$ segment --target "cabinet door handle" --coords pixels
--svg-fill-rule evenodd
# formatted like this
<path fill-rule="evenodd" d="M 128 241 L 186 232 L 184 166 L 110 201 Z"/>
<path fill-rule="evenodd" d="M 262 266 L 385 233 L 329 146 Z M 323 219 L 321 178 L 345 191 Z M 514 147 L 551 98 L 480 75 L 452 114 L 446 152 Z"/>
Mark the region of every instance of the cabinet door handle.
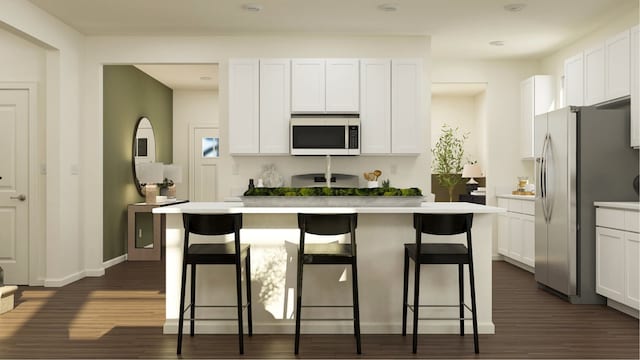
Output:
<path fill-rule="evenodd" d="M 16 199 L 14 200 L 24 201 L 26 200 L 26 196 L 23 194 L 21 194 L 17 196 L 11 196 L 10 199 Z"/>

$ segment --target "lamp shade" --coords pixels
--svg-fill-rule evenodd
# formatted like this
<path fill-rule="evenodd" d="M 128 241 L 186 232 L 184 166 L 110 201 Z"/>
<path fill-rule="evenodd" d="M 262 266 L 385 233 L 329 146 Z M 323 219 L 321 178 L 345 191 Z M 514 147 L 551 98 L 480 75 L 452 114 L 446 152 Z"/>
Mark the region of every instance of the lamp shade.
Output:
<path fill-rule="evenodd" d="M 136 174 L 140 183 L 143 184 L 155 184 L 162 183 L 164 179 L 164 165 L 161 163 L 142 163 L 136 164 Z"/>
<path fill-rule="evenodd" d="M 164 166 L 164 177 L 174 183 L 181 183 L 182 181 L 182 170 L 180 165 L 173 164 L 169 164 Z"/>
<path fill-rule="evenodd" d="M 482 171 L 481 167 L 477 164 L 465 164 L 462 171 L 462 177 L 465 178 L 471 178 L 482 177 Z"/>

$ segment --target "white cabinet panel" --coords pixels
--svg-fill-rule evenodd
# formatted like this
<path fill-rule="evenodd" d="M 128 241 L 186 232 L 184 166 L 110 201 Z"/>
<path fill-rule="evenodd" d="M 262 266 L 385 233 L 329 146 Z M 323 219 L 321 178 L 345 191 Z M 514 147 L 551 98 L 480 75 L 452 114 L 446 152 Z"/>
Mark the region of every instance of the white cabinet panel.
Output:
<path fill-rule="evenodd" d="M 640 258 L 640 234 L 638 233 L 625 232 L 625 294 L 625 304 L 636 309 L 640 308 Z"/>
<path fill-rule="evenodd" d="M 259 129 L 260 136 L 259 149 L 261 154 L 289 154 L 289 130 L 290 108 L 290 59 L 260 59 L 260 86 Z"/>
<path fill-rule="evenodd" d="M 524 159 L 532 159 L 534 156 L 534 143 L 533 139 L 534 133 L 534 120 L 535 116 L 553 110 L 554 104 L 553 80 L 552 76 L 544 75 L 536 75 L 521 82 L 521 98 L 520 105 L 521 114 L 520 118 L 521 122 L 521 157 Z"/>
<path fill-rule="evenodd" d="M 605 80 L 606 78 L 605 95 L 606 100 L 609 100 L 630 95 L 630 34 L 628 30 L 608 39 L 605 43 L 605 47 L 606 61 L 605 60 L 606 69 Z"/>
<path fill-rule="evenodd" d="M 522 262 L 523 244 L 523 240 L 522 236 L 523 232 L 523 220 L 521 215 L 513 213 L 514 214 L 509 214 L 509 257 L 515 260 Z"/>
<path fill-rule="evenodd" d="M 325 86 L 326 100 L 325 111 L 329 113 L 359 113 L 360 101 L 359 90 L 360 86 L 359 75 L 359 59 L 326 59 L 326 79 Z"/>
<path fill-rule="evenodd" d="M 631 108 L 630 145 L 633 147 L 640 147 L 640 26 L 636 26 L 630 30 L 630 80 Z"/>
<path fill-rule="evenodd" d="M 505 213 L 499 213 L 498 216 L 498 253 L 502 255 L 509 256 L 509 216 Z"/>
<path fill-rule="evenodd" d="M 535 264 L 535 216 L 522 215 L 522 239 L 523 243 L 522 248 L 522 262 L 534 268 Z"/>
<path fill-rule="evenodd" d="M 361 154 L 389 154 L 391 151 L 391 61 L 387 59 L 362 59 L 360 63 L 360 101 L 361 107 L 360 111 L 361 131 Z"/>
<path fill-rule="evenodd" d="M 395 60 L 392 60 L 392 93 L 391 112 L 392 116 L 391 143 L 391 149 L 393 154 L 418 154 L 423 152 L 423 139 L 425 135 L 426 123 L 423 113 L 423 93 L 422 89 L 423 81 L 423 59 L 405 59 Z"/>
<path fill-rule="evenodd" d="M 625 238 L 624 231 L 600 227 L 596 227 L 596 292 L 602 295 L 622 303 L 624 300 L 625 276 L 624 277 Z"/>
<path fill-rule="evenodd" d="M 325 59 L 293 59 L 291 63 L 292 68 L 291 101 L 291 111 L 295 113 L 325 112 Z"/>
<path fill-rule="evenodd" d="M 584 51 L 584 79 L 585 97 L 584 99 L 585 105 L 592 105 L 601 102 L 605 100 L 605 45 L 600 45 Z"/>
<path fill-rule="evenodd" d="M 564 106 L 580 106 L 584 105 L 584 58 L 582 52 L 566 60 L 564 66 Z"/>
<path fill-rule="evenodd" d="M 231 59 L 229 63 L 228 73 L 229 79 L 229 152 L 232 154 L 257 154 L 259 151 L 259 65 L 257 59 Z"/>

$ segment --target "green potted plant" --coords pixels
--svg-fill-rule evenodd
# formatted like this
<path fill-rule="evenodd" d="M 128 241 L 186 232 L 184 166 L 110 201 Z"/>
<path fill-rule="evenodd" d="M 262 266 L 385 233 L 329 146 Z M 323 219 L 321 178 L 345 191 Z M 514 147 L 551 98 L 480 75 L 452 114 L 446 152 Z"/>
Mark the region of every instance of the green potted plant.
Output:
<path fill-rule="evenodd" d="M 442 133 L 435 146 L 431 151 L 433 156 L 432 163 L 432 169 L 438 180 L 439 184 L 447 188 L 449 196 L 449 201 L 453 201 L 453 192 L 456 185 L 462 181 L 461 172 L 464 165 L 463 161 L 464 151 L 464 143 L 468 137 L 467 133 L 460 135 L 458 133 L 458 128 L 452 128 L 445 123 L 442 127 Z"/>

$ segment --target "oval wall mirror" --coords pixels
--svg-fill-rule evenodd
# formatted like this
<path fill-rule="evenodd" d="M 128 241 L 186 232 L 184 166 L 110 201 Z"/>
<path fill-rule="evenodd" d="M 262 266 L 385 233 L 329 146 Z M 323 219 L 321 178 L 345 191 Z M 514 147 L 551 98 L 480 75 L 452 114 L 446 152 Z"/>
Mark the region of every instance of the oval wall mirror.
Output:
<path fill-rule="evenodd" d="M 151 123 L 148 118 L 144 116 L 138 119 L 136 126 L 134 130 L 132 168 L 133 166 L 133 177 L 138 193 L 142 196 L 144 196 L 136 171 L 136 164 L 148 162 L 156 162 L 156 154 L 155 139 L 153 129 Z"/>

